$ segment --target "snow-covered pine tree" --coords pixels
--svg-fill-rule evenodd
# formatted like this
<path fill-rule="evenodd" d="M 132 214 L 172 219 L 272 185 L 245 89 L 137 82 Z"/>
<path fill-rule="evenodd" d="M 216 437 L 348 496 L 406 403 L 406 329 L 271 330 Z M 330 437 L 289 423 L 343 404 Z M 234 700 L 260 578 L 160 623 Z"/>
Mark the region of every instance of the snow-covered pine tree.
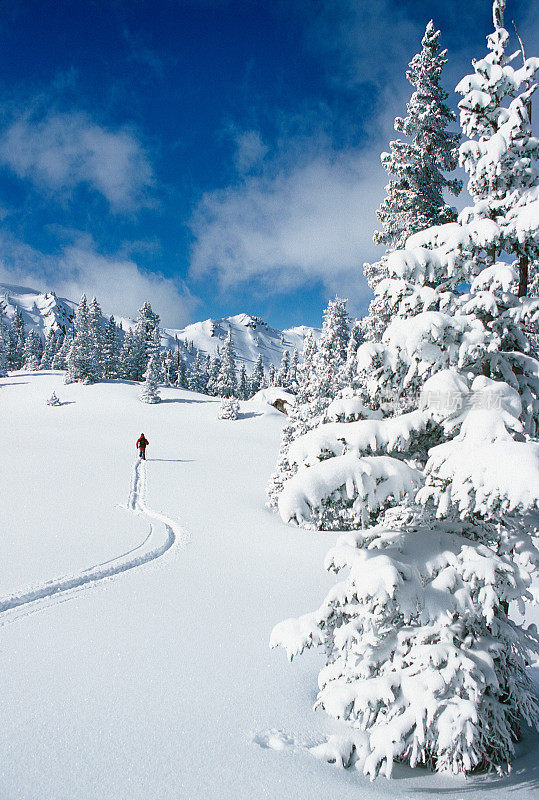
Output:
<path fill-rule="evenodd" d="M 210 396 L 219 396 L 219 380 L 221 369 L 221 359 L 219 347 L 217 353 L 213 358 L 209 357 L 208 371 L 207 392 Z"/>
<path fill-rule="evenodd" d="M 283 354 L 278 372 L 276 378 L 277 385 L 283 388 L 288 389 L 290 386 L 290 368 L 291 364 L 290 357 L 290 353 L 288 349 L 283 350 Z"/>
<path fill-rule="evenodd" d="M 23 317 L 21 310 L 17 308 L 10 331 L 9 367 L 13 370 L 21 369 L 24 362 L 24 344 L 26 336 L 25 327 Z"/>
<path fill-rule="evenodd" d="M 458 222 L 425 230 L 388 258 L 388 290 L 397 298 L 394 317 L 379 343 L 365 342 L 357 351 L 357 368 L 363 375 L 366 394 L 386 415 L 350 423 L 324 424 L 295 440 L 288 456 L 305 467 L 285 484 L 278 503 L 283 518 L 309 525 L 346 518 L 356 530 L 341 537 L 326 559 L 327 569 L 347 573 L 315 613 L 276 626 L 271 644 L 284 646 L 291 657 L 316 644 L 325 647 L 328 662 L 320 674 L 318 704 L 331 715 L 351 722 L 350 738 L 333 738 L 315 750 L 320 757 L 354 766 L 374 778 L 382 768 L 388 776 L 395 760 L 455 773 L 506 767 L 525 723 L 539 727 L 539 706 L 525 667 L 539 650 L 537 629 L 520 627 L 509 613 L 510 604 L 532 600 L 529 590 L 539 559 L 533 540 L 539 506 L 539 441 L 534 438 L 539 410 L 539 363 L 526 335 L 526 325 L 539 316 L 539 299 L 519 296 L 519 264 L 487 263 L 491 252 L 512 252 L 514 230 L 520 230 L 522 251 L 527 253 L 539 224 L 515 190 L 514 203 L 493 219 L 480 216 L 485 202 L 480 197 Z M 508 38 L 502 26 L 503 1 L 494 0 L 495 33 L 487 40 L 492 54 L 474 64 L 476 74 L 495 77 L 499 87 L 515 82 L 515 71 L 499 60 L 499 46 Z M 484 138 L 485 167 L 502 175 L 504 148 Z M 539 61 L 528 59 L 521 74 L 531 79 Z M 388 392 L 395 396 L 397 413 L 388 414 Z M 490 109 L 502 120 L 511 117 L 511 103 L 506 111 Z M 497 168 L 487 166 L 497 151 L 501 158 Z M 470 97 L 477 107 L 488 100 Z M 521 110 L 512 125 L 523 123 Z"/>
<path fill-rule="evenodd" d="M 275 386 L 276 384 L 276 372 L 275 365 L 271 364 L 268 371 L 268 380 L 269 386 Z"/>
<path fill-rule="evenodd" d="M 240 369 L 240 372 L 238 384 L 238 398 L 242 400 L 247 400 L 251 395 L 250 385 L 246 370 L 245 364 L 242 362 Z"/>
<path fill-rule="evenodd" d="M 349 340 L 347 347 L 347 353 L 345 369 L 345 382 L 351 385 L 353 376 L 355 372 L 355 363 L 357 351 L 359 347 L 365 340 L 363 320 L 355 320 L 351 327 Z"/>
<path fill-rule="evenodd" d="M 189 372 L 188 381 L 188 388 L 192 391 L 200 393 L 204 393 L 206 390 L 206 383 L 204 379 L 204 363 L 201 357 L 199 349 L 197 350 Z"/>
<path fill-rule="evenodd" d="M 208 354 L 204 360 L 203 364 L 202 373 L 202 381 L 204 388 L 204 393 L 211 394 L 210 389 L 210 381 L 212 364 L 212 360 L 210 355 Z"/>
<path fill-rule="evenodd" d="M 457 162 L 457 150 L 460 134 L 447 131 L 455 116 L 446 104 L 447 94 L 440 85 L 442 71 L 447 61 L 446 50 L 440 51 L 439 34 L 431 20 L 427 26 L 422 42 L 422 50 L 412 58 L 406 76 L 415 89 L 407 106 L 408 116 L 395 119 L 395 130 L 404 134 L 410 141 L 397 140 L 390 142 L 390 152 L 381 153 L 382 166 L 392 177 L 386 187 L 387 196 L 377 211 L 383 230 L 374 232 L 374 242 L 386 246 L 386 253 L 404 247 L 407 237 L 428 227 L 449 222 L 456 218 L 456 211 L 445 202 L 443 193 L 445 189 L 456 195 L 461 191 L 461 181 L 445 177 L 444 172 L 456 170 Z M 392 307 L 388 301 L 384 307 L 377 296 L 371 304 L 365 323 L 366 338 L 378 340 L 391 317 Z M 378 262 L 363 265 L 369 285 L 374 290 L 388 275 L 385 258 Z"/>
<path fill-rule="evenodd" d="M 239 411 L 239 404 L 236 398 L 230 396 L 222 397 L 218 412 L 218 419 L 233 420 L 238 419 Z"/>
<path fill-rule="evenodd" d="M 0 377 L 5 377 L 10 366 L 10 329 L 5 320 L 4 310 L 1 304 L 0 306 Z"/>
<path fill-rule="evenodd" d="M 295 348 L 292 355 L 290 364 L 289 377 L 289 387 L 292 392 L 296 392 L 298 383 L 299 360 L 299 356 L 297 348 Z"/>
<path fill-rule="evenodd" d="M 52 359 L 51 365 L 53 370 L 67 370 L 67 359 L 71 345 L 72 340 L 71 336 L 67 334 L 61 329 L 58 330 L 58 339 L 59 345 Z"/>
<path fill-rule="evenodd" d="M 412 58 L 406 76 L 415 89 L 407 106 L 408 116 L 395 118 L 395 130 L 407 136 L 411 142 L 390 141 L 390 152 L 381 155 L 382 165 L 391 178 L 386 188 L 387 196 L 376 213 L 384 229 L 373 234 L 375 243 L 385 245 L 389 251 L 403 247 L 409 235 L 431 226 L 453 221 L 456 217 L 455 210 L 446 204 L 443 193 L 446 189 L 456 195 L 461 191 L 460 180 L 446 178 L 442 171 L 454 171 L 457 165 L 457 150 L 460 134 L 450 132 L 446 129 L 456 118 L 445 102 L 449 94 L 440 87 L 441 74 L 447 61 L 447 50 L 440 50 L 439 33 L 431 20 L 427 25 L 422 42 L 422 50 Z"/>
<path fill-rule="evenodd" d="M 316 419 L 327 407 L 342 386 L 348 346 L 350 335 L 350 322 L 346 307 L 347 301 L 337 297 L 330 301 L 323 313 L 323 322 L 321 335 L 313 351 L 311 363 L 307 362 L 308 373 L 307 377 L 307 383 L 304 390 L 306 395 L 304 402 L 299 402 L 299 406 L 304 405 L 301 414 L 305 420 Z"/>
<path fill-rule="evenodd" d="M 88 315 L 88 320 L 90 336 L 92 341 L 94 366 L 97 378 L 103 377 L 104 365 L 104 331 L 102 323 L 102 311 L 95 295 L 89 304 Z"/>
<path fill-rule="evenodd" d="M 143 376 L 148 363 L 152 356 L 157 356 L 160 350 L 160 331 L 159 326 L 160 318 L 152 309 L 150 303 L 146 301 L 139 310 L 134 333 L 135 337 L 139 340 L 134 366 L 136 375 L 135 380 L 140 380 Z"/>
<path fill-rule="evenodd" d="M 38 370 L 40 365 L 41 358 L 43 354 L 43 344 L 41 338 L 33 328 L 28 333 L 25 340 L 23 352 L 23 368 L 29 370 Z"/>
<path fill-rule="evenodd" d="M 177 376 L 176 381 L 176 385 L 180 388 L 188 389 L 189 385 L 187 365 L 183 359 L 180 359 L 178 366 Z"/>
<path fill-rule="evenodd" d="M 74 325 L 75 329 L 75 335 L 71 342 L 69 353 L 67 357 L 67 365 L 66 382 L 79 381 L 85 383 L 91 383 L 97 381 L 99 377 L 99 368 L 96 364 L 93 334 L 90 325 L 89 307 L 84 293 L 77 308 Z"/>
<path fill-rule="evenodd" d="M 264 368 L 260 352 L 257 357 L 251 378 L 251 391 L 253 395 L 266 385 Z"/>
<path fill-rule="evenodd" d="M 287 422 L 282 431 L 280 447 L 277 463 L 266 490 L 268 508 L 276 508 L 284 483 L 295 474 L 297 467 L 289 458 L 288 453 L 290 446 L 296 438 L 315 426 L 342 385 L 349 337 L 349 319 L 346 309 L 346 300 L 336 298 L 329 302 L 323 314 L 323 324 L 320 338 L 317 343 L 312 335 L 306 337 L 304 345 L 303 362 L 300 372 L 295 403 L 289 411 Z"/>
<path fill-rule="evenodd" d="M 221 352 L 221 361 L 216 386 L 216 395 L 223 397 L 235 397 L 237 393 L 237 381 L 235 353 L 230 329 L 225 339 L 223 348 Z"/>
<path fill-rule="evenodd" d="M 104 329 L 103 334 L 102 369 L 102 374 L 104 378 L 109 380 L 119 378 L 121 369 L 120 366 L 120 354 L 121 350 L 119 334 L 119 330 L 115 321 L 114 316 L 111 316 L 107 322 Z"/>
<path fill-rule="evenodd" d="M 59 346 L 58 339 L 58 330 L 51 329 L 47 335 L 45 340 L 45 344 L 39 368 L 42 370 L 46 370 L 51 369 L 54 356 Z"/>
<path fill-rule="evenodd" d="M 150 359 L 144 375 L 144 381 L 138 398 L 145 403 L 152 404 L 159 403 L 161 399 L 158 390 L 158 386 L 160 374 L 160 368 L 157 360 L 157 356 L 153 355 Z"/>
<path fill-rule="evenodd" d="M 483 229 L 490 240 L 490 247 L 484 249 L 484 263 L 493 263 L 501 248 L 516 258 L 519 274 L 518 297 L 527 296 L 530 277 L 538 274 L 539 242 L 529 233 L 536 228 L 539 215 L 539 177 L 533 162 L 539 158 L 539 140 L 531 134 L 531 102 L 537 85 L 535 81 L 538 65 L 536 58 L 526 58 L 518 51 L 507 59 L 505 51 L 509 36 L 503 25 L 505 0 L 497 0 L 494 5 L 495 30 L 488 38 L 489 55 L 474 64 L 474 73 L 462 79 L 455 90 L 464 96 L 459 104 L 461 125 L 469 139 L 459 147 L 460 162 L 469 174 L 468 189 L 475 204 L 461 212 L 461 218 L 478 229 Z M 503 249 L 498 240 L 492 221 L 503 227 Z M 510 65 L 521 54 L 523 63 L 519 70 Z"/>

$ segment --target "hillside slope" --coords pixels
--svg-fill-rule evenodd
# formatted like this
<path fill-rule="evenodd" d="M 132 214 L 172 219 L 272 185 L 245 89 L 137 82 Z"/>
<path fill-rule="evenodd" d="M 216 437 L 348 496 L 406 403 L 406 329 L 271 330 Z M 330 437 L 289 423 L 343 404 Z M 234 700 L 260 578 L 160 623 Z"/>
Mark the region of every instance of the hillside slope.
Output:
<path fill-rule="evenodd" d="M 244 362 L 247 372 L 251 372 L 259 353 L 266 371 L 272 365 L 277 368 L 281 361 L 284 350 L 288 349 L 291 355 L 295 348 L 301 356 L 306 336 L 311 333 L 318 338 L 320 330 L 302 326 L 281 331 L 270 327 L 261 319 L 245 314 L 238 314 L 233 316 L 219 319 L 211 319 L 191 324 L 181 329 L 162 329 L 162 346 L 180 351 L 180 355 L 188 365 L 194 360 L 196 348 L 204 356 L 215 356 L 230 330 L 237 356 L 238 367 Z M 32 328 L 44 338 L 51 329 L 71 330 L 77 302 L 58 297 L 52 292 L 44 292 L 20 286 L 0 284 L 0 304 L 9 321 L 13 319 L 17 309 L 21 310 L 27 331 Z M 135 327 L 135 320 L 115 313 L 116 322 L 125 330 Z"/>
<path fill-rule="evenodd" d="M 0 796 L 28 800 L 292 800 L 327 798 L 374 800 L 429 796 L 473 800 L 525 800 L 537 781 L 536 737 L 523 743 L 511 777 L 481 776 L 463 781 L 400 768 L 391 782 L 381 779 L 372 785 L 361 775 L 315 760 L 305 748 L 342 729 L 324 714 L 311 711 L 322 653 L 309 653 L 290 666 L 281 652 L 267 648 L 273 624 L 316 607 L 335 578 L 323 572 L 323 558 L 336 535 L 288 527 L 264 508 L 264 487 L 277 455 L 282 415 L 251 403 L 241 404 L 242 417 L 234 422 L 217 420 L 217 400 L 172 388 L 162 390 L 164 402 L 152 407 L 137 401 L 139 386 L 127 383 L 64 384 L 61 373 L 14 373 L 0 381 L 3 447 L 0 475 L 2 489 L 0 600 L 58 578 L 131 558 L 153 536 L 157 547 L 169 524 L 176 530 L 174 543 L 150 561 L 0 613 L 0 648 L 2 663 L 2 724 L 0 728 Z M 142 429 L 150 441 L 144 481 L 138 480 L 134 443 Z M 49 408 L 45 401 L 54 389 L 64 405 Z"/>

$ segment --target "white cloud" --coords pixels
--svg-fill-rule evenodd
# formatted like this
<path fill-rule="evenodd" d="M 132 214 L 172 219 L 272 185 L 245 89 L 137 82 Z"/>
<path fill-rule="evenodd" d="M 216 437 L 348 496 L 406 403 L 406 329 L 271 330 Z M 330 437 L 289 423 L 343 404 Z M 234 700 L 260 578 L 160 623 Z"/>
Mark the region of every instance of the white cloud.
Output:
<path fill-rule="evenodd" d="M 162 324 L 167 327 L 184 327 L 191 319 L 199 300 L 190 293 L 182 282 L 143 270 L 132 260 L 120 256 L 100 254 L 89 237 L 81 236 L 75 241 L 64 246 L 58 256 L 44 254 L 20 242 L 3 236 L 0 240 L 0 282 L 28 286 L 42 291 L 54 290 L 57 294 L 77 301 L 84 292 L 89 297 L 96 295 L 105 313 L 134 317 L 144 301 L 148 299 L 154 309 L 161 317 Z"/>
<path fill-rule="evenodd" d="M 23 116 L 13 121 L 0 137 L 0 163 L 6 165 L 19 177 L 32 181 L 37 187 L 65 197 L 81 184 L 85 184 L 105 197 L 113 211 L 130 211 L 142 205 L 148 205 L 148 192 L 153 182 L 152 169 L 146 154 L 132 130 L 125 128 L 110 130 L 98 125 L 82 112 L 69 113 L 50 113 L 39 119 L 28 116 Z"/>
<path fill-rule="evenodd" d="M 269 148 L 263 142 L 258 132 L 253 130 L 236 134 L 235 141 L 237 149 L 235 157 L 235 165 L 238 173 L 242 175 L 246 174 L 255 166 L 259 164 L 267 153 Z"/>
<path fill-rule="evenodd" d="M 310 282 L 321 280 L 329 292 L 341 291 L 344 284 L 355 307 L 364 306 L 368 291 L 362 272 L 362 262 L 378 252 L 372 242 L 372 233 L 376 223 L 375 210 L 383 194 L 384 174 L 379 165 L 378 152 L 327 151 L 305 156 L 296 166 L 273 164 L 271 172 L 249 177 L 237 185 L 205 194 L 194 213 L 191 224 L 195 239 L 192 250 L 190 273 L 195 280 L 214 273 L 225 292 L 242 283 L 260 281 L 268 293 L 279 293 Z"/>

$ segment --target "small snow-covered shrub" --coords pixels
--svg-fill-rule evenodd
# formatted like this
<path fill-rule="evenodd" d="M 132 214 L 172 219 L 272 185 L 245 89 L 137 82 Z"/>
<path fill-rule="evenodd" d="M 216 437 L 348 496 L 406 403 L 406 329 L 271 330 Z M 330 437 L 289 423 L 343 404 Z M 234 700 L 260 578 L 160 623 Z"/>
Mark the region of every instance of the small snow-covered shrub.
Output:
<path fill-rule="evenodd" d="M 161 399 L 158 391 L 159 369 L 156 356 L 152 356 L 149 361 L 144 377 L 145 378 L 139 397 L 142 403 L 154 404 L 159 403 Z"/>
<path fill-rule="evenodd" d="M 221 399 L 218 414 L 218 419 L 234 420 L 238 419 L 239 411 L 239 403 L 235 398 L 231 397 Z"/>

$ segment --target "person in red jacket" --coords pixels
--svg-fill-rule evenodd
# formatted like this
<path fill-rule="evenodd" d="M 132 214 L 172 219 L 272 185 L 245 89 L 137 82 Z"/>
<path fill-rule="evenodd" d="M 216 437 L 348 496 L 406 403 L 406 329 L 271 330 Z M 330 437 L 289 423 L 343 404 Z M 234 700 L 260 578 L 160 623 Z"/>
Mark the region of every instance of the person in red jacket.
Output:
<path fill-rule="evenodd" d="M 150 443 L 145 437 L 143 432 L 136 443 L 136 447 L 137 447 L 139 451 L 139 455 L 141 459 L 146 460 L 145 452 L 146 450 L 146 446 Z"/>

